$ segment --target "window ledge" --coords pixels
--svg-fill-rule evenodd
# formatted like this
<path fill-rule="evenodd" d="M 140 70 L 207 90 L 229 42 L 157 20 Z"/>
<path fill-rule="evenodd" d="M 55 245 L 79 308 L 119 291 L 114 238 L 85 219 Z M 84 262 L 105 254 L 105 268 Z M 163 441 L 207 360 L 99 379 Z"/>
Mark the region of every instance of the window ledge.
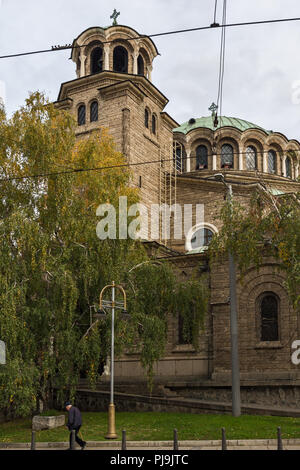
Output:
<path fill-rule="evenodd" d="M 255 349 L 279 349 L 284 347 L 280 341 L 263 341 L 265 342 L 260 342 L 255 345 Z"/>
<path fill-rule="evenodd" d="M 155 138 L 154 136 L 149 130 L 148 132 L 143 134 L 145 138 L 146 138 L 152 143 L 156 146 L 159 147 L 159 144 L 156 136 Z M 149 132 L 149 135 L 147 135 L 148 133 Z"/>
<path fill-rule="evenodd" d="M 177 345 L 172 349 L 172 353 L 182 353 L 193 352 L 197 352 L 192 344 L 184 344 L 182 345 Z"/>

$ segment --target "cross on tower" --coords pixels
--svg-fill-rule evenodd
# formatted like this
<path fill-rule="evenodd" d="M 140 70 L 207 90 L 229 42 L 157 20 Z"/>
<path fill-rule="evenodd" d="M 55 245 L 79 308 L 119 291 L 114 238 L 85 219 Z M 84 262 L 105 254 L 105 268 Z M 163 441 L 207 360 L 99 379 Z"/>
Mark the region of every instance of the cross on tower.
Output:
<path fill-rule="evenodd" d="M 218 106 L 213 102 L 211 106 L 207 109 L 209 109 L 209 111 L 211 111 L 213 116 L 215 115 L 218 108 Z"/>
<path fill-rule="evenodd" d="M 114 20 L 113 22 L 113 26 L 117 25 L 118 24 L 117 22 L 117 18 L 120 14 L 121 13 L 116 11 L 118 10 L 114 9 L 114 11 L 112 15 L 109 17 Z"/>

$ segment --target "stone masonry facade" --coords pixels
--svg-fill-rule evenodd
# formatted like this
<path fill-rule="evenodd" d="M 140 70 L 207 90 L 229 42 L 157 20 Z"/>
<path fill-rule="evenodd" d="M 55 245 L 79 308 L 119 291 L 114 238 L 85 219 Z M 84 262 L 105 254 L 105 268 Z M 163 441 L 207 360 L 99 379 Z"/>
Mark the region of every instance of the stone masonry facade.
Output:
<path fill-rule="evenodd" d="M 200 332 L 199 347 L 197 351 L 190 344 L 180 344 L 179 319 L 170 314 L 168 340 L 165 357 L 155 365 L 155 380 L 162 383 L 177 381 L 228 383 L 230 379 L 229 267 L 227 258 L 208 271 L 206 249 L 211 236 L 221 228 L 220 212 L 227 190 L 216 175 L 220 175 L 231 184 L 234 199 L 247 207 L 254 188 L 261 184 L 275 196 L 299 191 L 299 165 L 300 145 L 297 140 L 289 140 L 279 132 L 273 132 L 237 118 L 219 118 L 219 125 L 214 128 L 215 115 L 198 119 L 192 118 L 181 127 L 165 110 L 168 100 L 152 82 L 153 61 L 158 54 L 157 48 L 151 39 L 126 26 L 115 25 L 107 28 L 89 28 L 74 40 L 71 58 L 76 65 L 77 78 L 62 84 L 56 106 L 73 114 L 78 123 L 77 136 L 83 138 L 106 127 L 114 140 L 117 150 L 122 152 L 132 167 L 132 185 L 139 188 L 141 201 L 150 211 L 153 204 L 193 205 L 193 226 L 191 231 L 180 239 L 173 237 L 165 239 L 161 224 L 158 239 L 152 239 L 149 231 L 146 244 L 154 251 L 171 260 L 182 279 L 187 279 L 196 273 L 207 272 L 210 290 L 210 303 L 206 318 L 204 331 Z M 250 268 L 243 278 L 237 275 L 240 368 L 242 380 L 268 385 L 280 381 L 296 384 L 300 377 L 297 367 L 291 363 L 292 341 L 300 337 L 299 319 L 289 303 L 284 283 L 285 275 L 275 261 L 266 257 L 260 269 Z M 141 381 L 144 375 L 137 356 L 128 354 L 115 362 L 116 382 L 133 383 Z M 277 329 L 274 338 L 262 340 L 262 308 L 273 309 Z M 199 204 L 204 206 L 204 219 L 198 226 L 195 216 L 196 208 Z M 98 111 L 92 118 L 92 104 Z"/>

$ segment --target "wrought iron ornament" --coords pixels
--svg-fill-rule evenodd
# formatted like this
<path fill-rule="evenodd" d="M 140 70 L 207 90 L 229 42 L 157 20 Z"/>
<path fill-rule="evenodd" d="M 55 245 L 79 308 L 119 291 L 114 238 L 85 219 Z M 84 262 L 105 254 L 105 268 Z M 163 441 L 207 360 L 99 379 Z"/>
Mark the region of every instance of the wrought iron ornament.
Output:
<path fill-rule="evenodd" d="M 118 10 L 114 9 L 114 11 L 112 15 L 111 14 L 110 18 L 113 19 L 113 26 L 117 25 L 118 23 L 117 24 L 117 19 L 120 14 L 121 13 L 116 11 Z"/>

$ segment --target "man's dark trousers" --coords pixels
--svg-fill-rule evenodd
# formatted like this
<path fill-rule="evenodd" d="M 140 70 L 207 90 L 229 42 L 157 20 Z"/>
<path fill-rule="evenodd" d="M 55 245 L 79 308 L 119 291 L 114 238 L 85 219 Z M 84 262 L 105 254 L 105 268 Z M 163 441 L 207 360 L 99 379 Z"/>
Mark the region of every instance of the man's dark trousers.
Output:
<path fill-rule="evenodd" d="M 82 426 L 77 426 L 79 427 L 73 428 L 75 431 L 75 441 L 80 445 L 78 446 L 83 447 L 85 443 L 79 438 L 78 433 L 81 427 Z M 72 440 L 72 431 L 71 429 L 70 436 L 70 448 L 71 450 Z"/>

